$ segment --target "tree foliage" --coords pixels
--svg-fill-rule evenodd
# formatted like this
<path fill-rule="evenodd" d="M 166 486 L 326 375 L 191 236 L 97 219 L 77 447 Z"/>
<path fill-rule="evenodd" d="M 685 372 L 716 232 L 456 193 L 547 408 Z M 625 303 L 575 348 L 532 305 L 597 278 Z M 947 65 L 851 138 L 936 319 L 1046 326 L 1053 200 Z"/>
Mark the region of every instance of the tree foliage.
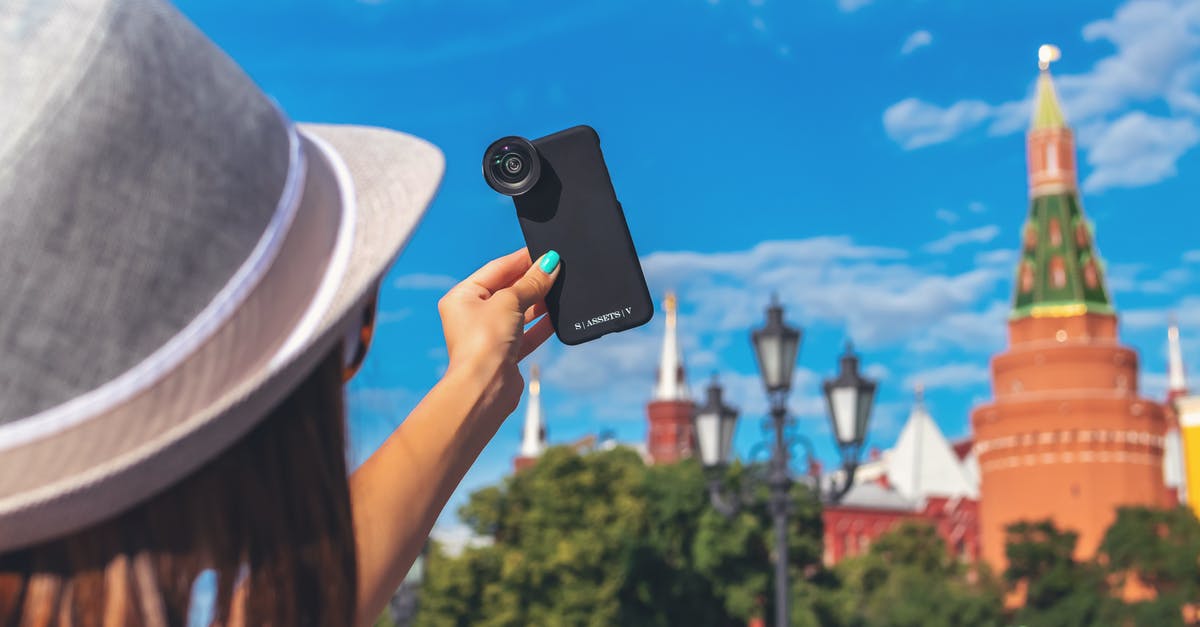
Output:
<path fill-rule="evenodd" d="M 471 547 L 453 558 L 436 545 L 427 557 L 417 627 L 549 625 L 598 626 L 616 625 L 721 627 L 746 625 L 750 617 L 773 617 L 773 538 L 765 485 L 756 484 L 737 515 L 724 517 L 710 505 L 707 476 L 695 461 L 647 467 L 636 452 L 625 448 L 582 454 L 567 448 L 552 448 L 533 466 L 471 496 L 458 514 L 474 533 L 494 539 L 490 546 Z M 1200 603 L 1200 525 L 1189 510 L 1121 509 L 1093 561 L 1075 560 L 1077 535 L 1046 520 L 1015 523 L 1007 528 L 1007 570 L 997 579 L 985 566 L 958 562 L 931 525 L 905 522 L 876 540 L 865 555 L 844 560 L 832 570 L 823 569 L 821 505 L 803 484 L 793 485 L 789 532 L 791 625 L 802 627 L 932 627 L 1008 625 L 1079 627 L 1183 624 L 1180 608 Z M 758 469 L 734 466 L 723 479 L 731 490 Z M 1120 594 L 1132 581 L 1151 592 L 1144 599 L 1126 603 Z M 1023 595 L 1024 607 L 1004 612 L 1004 593 Z"/>
<path fill-rule="evenodd" d="M 1169 510 L 1128 507 L 1118 509 L 1116 519 L 1107 531 L 1100 545 L 1098 562 L 1103 565 L 1109 584 L 1117 590 L 1143 587 L 1151 590 L 1154 597 L 1118 606 L 1114 623 L 1141 625 L 1184 625 L 1181 607 L 1200 604 L 1200 523 L 1189 509 L 1182 507 Z"/>
<path fill-rule="evenodd" d="M 446 627 L 462 625 L 687 625 L 720 627 L 745 624 L 749 618 L 770 612 L 771 529 L 764 505 L 765 491 L 756 491 L 741 513 L 727 519 L 711 508 L 704 471 L 693 461 L 647 468 L 637 453 L 624 447 L 582 455 L 563 447 L 549 449 L 535 465 L 504 480 L 503 484 L 476 491 L 458 513 L 474 532 L 495 539 L 491 546 L 467 549 L 454 559 L 437 550 L 430 556 L 417 624 L 421 627 Z M 796 506 L 791 515 L 789 556 L 795 580 L 817 565 L 821 554 L 821 507 L 804 485 L 795 485 L 793 495 Z M 731 482 L 746 469 L 731 469 Z"/>
<path fill-rule="evenodd" d="M 1017 615 L 1020 622 L 1033 625 L 1050 624 L 1066 627 L 1082 627 L 1095 624 L 1102 615 L 1104 596 L 1103 574 L 1095 564 L 1077 562 L 1074 557 L 1078 533 L 1060 530 L 1050 520 L 1018 522 L 1007 526 L 1006 553 L 1008 564 L 1004 579 L 1013 587 L 1025 586 L 1025 605 Z"/>
<path fill-rule="evenodd" d="M 904 522 L 879 538 L 865 555 L 844 560 L 834 569 L 840 580 L 839 593 L 843 598 L 836 624 L 848 626 L 913 627 L 919 626 L 948 627 L 963 625 L 984 626 L 1004 624 L 1000 588 L 985 569 L 971 570 L 952 556 L 934 528 L 924 522 Z"/>

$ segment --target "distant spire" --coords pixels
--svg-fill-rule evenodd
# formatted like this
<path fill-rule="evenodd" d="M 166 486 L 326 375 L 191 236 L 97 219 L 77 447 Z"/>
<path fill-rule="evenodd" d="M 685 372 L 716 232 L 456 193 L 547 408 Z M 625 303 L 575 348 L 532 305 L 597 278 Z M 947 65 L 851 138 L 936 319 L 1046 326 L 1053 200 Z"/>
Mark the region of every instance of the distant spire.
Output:
<path fill-rule="evenodd" d="M 677 304 L 674 292 L 667 292 L 663 305 L 666 316 L 666 327 L 654 396 L 654 400 L 686 400 L 691 398 L 687 387 L 684 367 L 677 336 Z"/>
<path fill-rule="evenodd" d="M 1168 399 L 1173 400 L 1178 397 L 1187 395 L 1188 391 L 1180 342 L 1178 326 L 1173 315 L 1168 328 Z"/>
<path fill-rule="evenodd" d="M 1012 319 L 1032 318 L 1066 318 L 1089 314 L 1112 315 L 1114 310 L 1105 282 L 1105 266 L 1095 242 L 1095 234 L 1083 211 L 1079 196 L 1074 139 L 1056 95 L 1049 71 L 1049 65 L 1060 57 L 1059 49 L 1049 44 L 1039 47 L 1038 54 L 1040 72 L 1030 130 L 1027 135 L 1027 160 L 1029 189 L 1031 201 L 1029 217 L 1021 232 L 1021 253 L 1017 268 Z"/>
<path fill-rule="evenodd" d="M 1067 124 L 1056 94 L 1049 70 L 1050 63 L 1058 60 L 1061 56 L 1061 51 L 1055 46 L 1046 43 L 1038 48 L 1040 74 L 1038 78 L 1036 95 L 1031 126 L 1033 130 L 1056 128 L 1065 128 Z"/>
<path fill-rule="evenodd" d="M 526 404 L 526 413 L 520 457 L 533 458 L 540 456 L 545 447 L 545 431 L 540 398 L 540 382 L 538 365 L 534 364 L 531 368 L 528 398 Z"/>

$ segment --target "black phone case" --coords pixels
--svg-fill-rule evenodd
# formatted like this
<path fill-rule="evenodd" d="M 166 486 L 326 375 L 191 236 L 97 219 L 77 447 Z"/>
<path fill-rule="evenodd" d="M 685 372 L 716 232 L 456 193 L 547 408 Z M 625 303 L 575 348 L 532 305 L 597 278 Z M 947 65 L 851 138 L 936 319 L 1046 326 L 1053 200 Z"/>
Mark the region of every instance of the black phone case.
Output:
<path fill-rule="evenodd" d="M 555 250 L 561 255 L 561 273 L 546 300 L 548 314 L 558 337 L 564 344 L 575 345 L 645 324 L 653 317 L 653 305 L 622 208 L 616 197 L 601 150 L 598 134 L 589 126 L 577 126 L 531 141 L 539 153 L 541 171 L 538 183 L 528 192 L 514 198 L 520 225 L 531 255 L 535 260 L 548 251 Z"/>

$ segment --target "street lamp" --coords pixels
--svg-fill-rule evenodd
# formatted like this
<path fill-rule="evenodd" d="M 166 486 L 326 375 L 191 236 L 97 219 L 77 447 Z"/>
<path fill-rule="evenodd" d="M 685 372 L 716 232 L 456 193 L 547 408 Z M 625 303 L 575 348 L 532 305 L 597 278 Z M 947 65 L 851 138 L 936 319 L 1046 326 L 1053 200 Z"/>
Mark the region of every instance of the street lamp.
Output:
<path fill-rule="evenodd" d="M 769 507 L 775 529 L 775 594 L 776 626 L 788 625 L 788 565 L 787 518 L 792 480 L 788 453 L 793 444 L 805 446 L 810 468 L 815 468 L 815 455 L 808 439 L 799 434 L 785 434 L 788 421 L 787 401 L 803 331 L 785 324 L 782 306 L 774 296 L 766 311 L 766 321 L 763 327 L 752 331 L 751 337 L 757 361 L 770 403 L 770 423 L 774 436 L 765 472 L 750 472 L 731 495 L 727 490 L 719 473 L 711 473 L 709 480 L 710 499 L 715 510 L 731 516 L 752 498 L 754 484 L 766 483 L 770 494 Z M 835 438 L 843 461 L 844 482 L 840 487 L 831 484 L 828 493 L 822 493 L 819 476 L 814 475 L 813 489 L 824 502 L 837 503 L 851 487 L 865 437 L 877 383 L 861 376 L 858 371 L 858 359 L 848 343 L 845 353 L 840 357 L 840 373 L 823 384 Z M 695 411 L 694 425 L 701 461 L 707 470 L 720 470 L 732 461 L 732 442 L 738 412 L 723 403 L 721 388 L 714 375 L 705 404 Z"/>
<path fill-rule="evenodd" d="M 732 446 L 738 413 L 736 409 L 725 404 L 722 399 L 722 389 L 715 373 L 707 389 L 706 403 L 695 411 L 695 429 L 701 462 L 707 468 L 722 468 L 728 465 L 732 456 Z"/>
<path fill-rule="evenodd" d="M 786 396 L 790 389 L 792 377 L 802 335 L 800 330 L 789 326 L 783 321 L 783 309 L 774 295 L 768 308 L 766 324 L 760 329 L 754 330 L 751 336 L 760 372 L 769 394 Z"/>
<path fill-rule="evenodd" d="M 858 369 L 859 361 L 848 341 L 840 361 L 840 372 L 835 378 L 824 380 L 823 387 L 833 431 L 843 462 L 844 476 L 841 488 L 832 488 L 830 500 L 837 501 L 852 487 L 859 456 L 866 436 L 868 423 L 877 386 L 876 382 L 862 377 Z"/>

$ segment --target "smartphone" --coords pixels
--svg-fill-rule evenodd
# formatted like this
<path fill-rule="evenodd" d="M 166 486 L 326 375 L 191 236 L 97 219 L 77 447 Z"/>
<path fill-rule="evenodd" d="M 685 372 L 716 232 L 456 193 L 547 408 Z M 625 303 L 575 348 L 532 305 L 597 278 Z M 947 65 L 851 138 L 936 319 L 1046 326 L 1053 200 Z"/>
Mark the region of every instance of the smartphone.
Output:
<path fill-rule="evenodd" d="M 553 249 L 561 256 L 561 272 L 546 300 L 548 315 L 560 341 L 571 346 L 646 324 L 653 317 L 653 305 L 629 229 L 612 185 L 596 131 L 588 126 L 577 126 L 530 141 L 512 135 L 493 142 L 484 154 L 483 171 L 485 180 L 495 190 L 513 198 L 520 227 L 533 260 Z"/>

